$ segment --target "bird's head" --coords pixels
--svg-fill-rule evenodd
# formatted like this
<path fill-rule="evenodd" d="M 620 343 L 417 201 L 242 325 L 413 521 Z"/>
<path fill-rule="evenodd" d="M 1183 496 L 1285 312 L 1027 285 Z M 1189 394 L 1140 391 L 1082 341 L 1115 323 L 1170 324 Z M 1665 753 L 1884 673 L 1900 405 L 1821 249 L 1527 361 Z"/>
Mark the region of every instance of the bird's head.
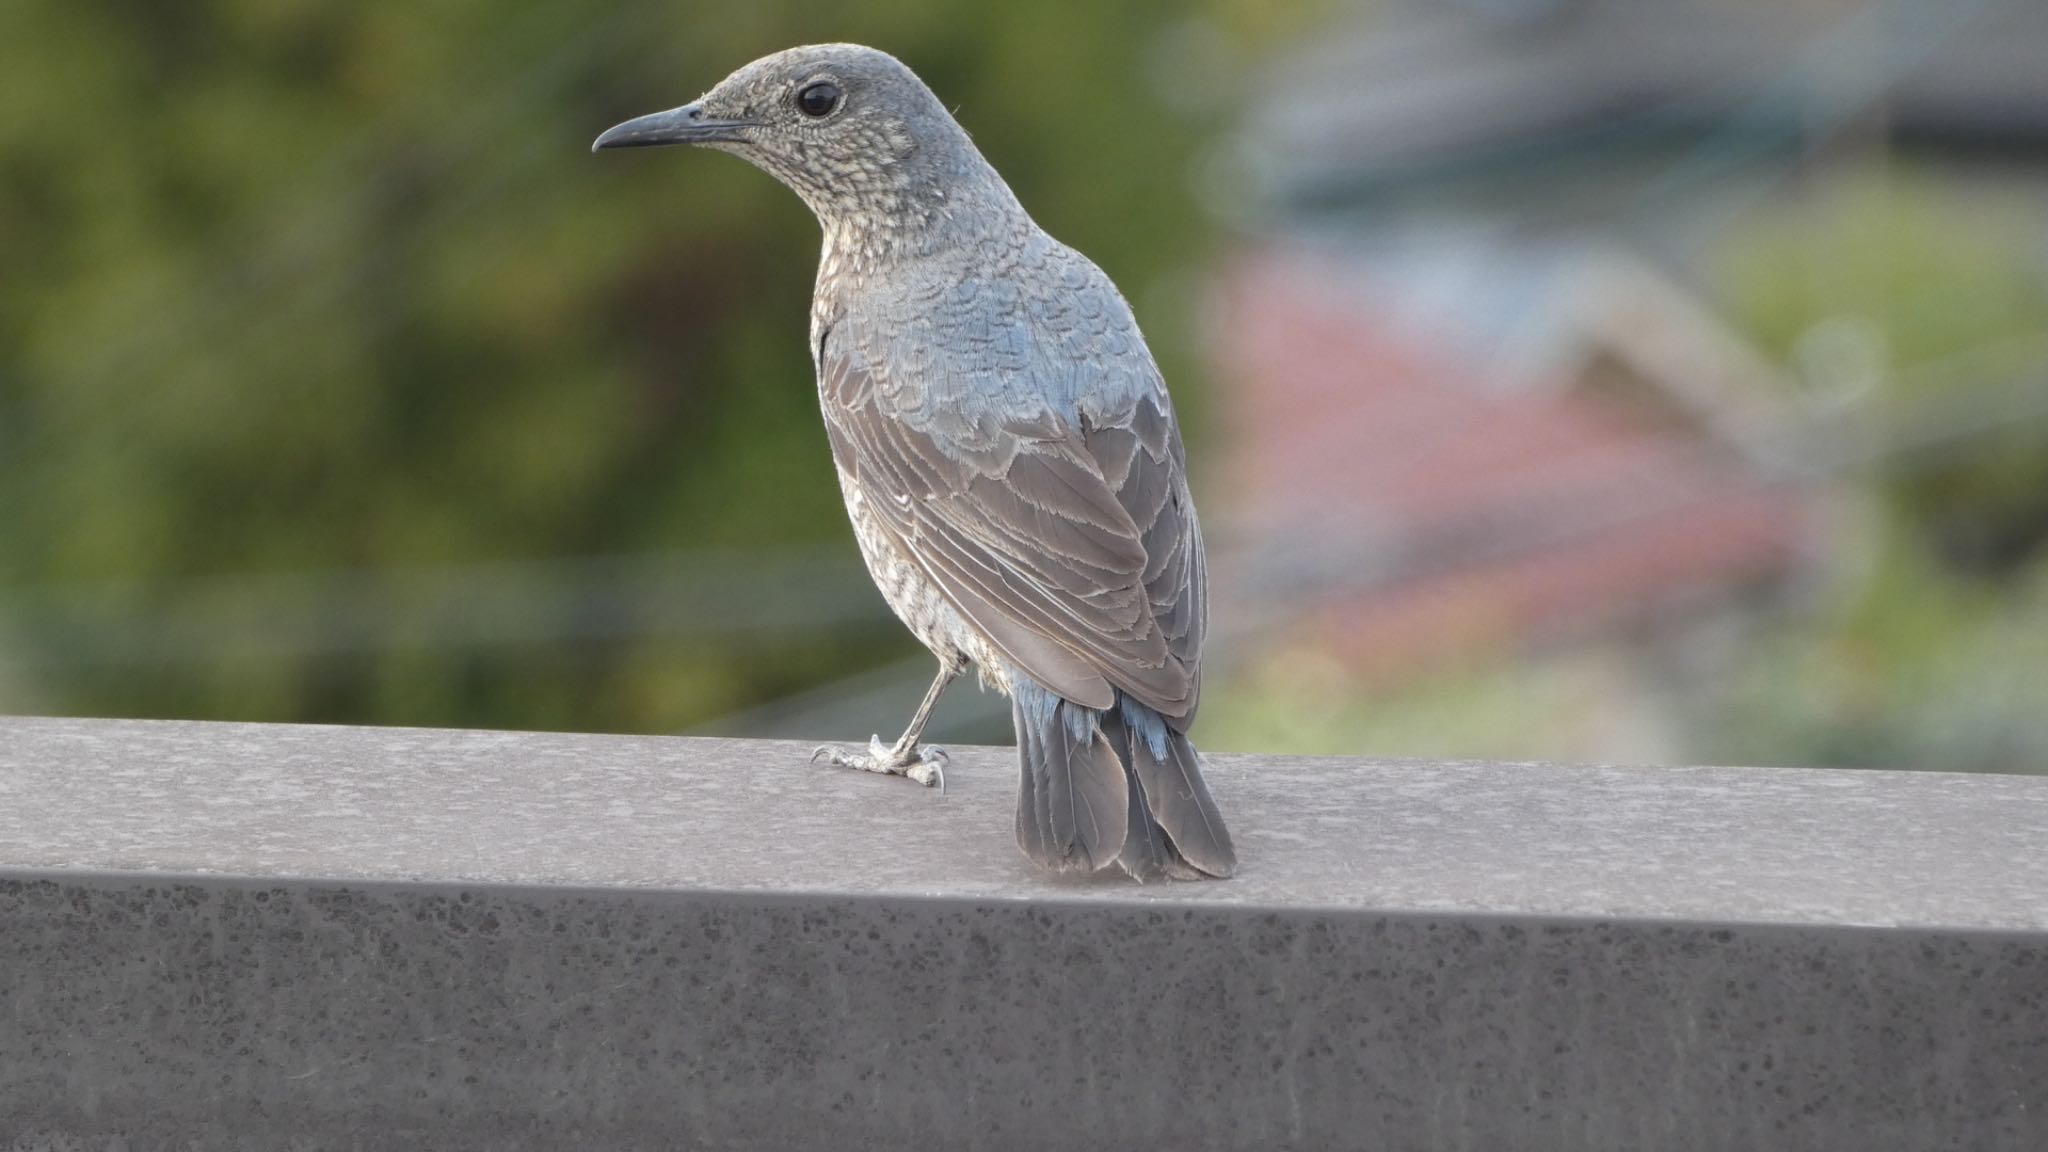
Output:
<path fill-rule="evenodd" d="M 824 222 L 877 216 L 898 226 L 942 211 L 949 196 L 956 202 L 997 181 L 966 135 L 930 89 L 905 64 L 878 50 L 849 43 L 794 48 L 759 59 L 739 69 L 691 104 L 620 123 L 597 137 L 592 150 L 691 143 L 737 154 L 795 190 Z"/>

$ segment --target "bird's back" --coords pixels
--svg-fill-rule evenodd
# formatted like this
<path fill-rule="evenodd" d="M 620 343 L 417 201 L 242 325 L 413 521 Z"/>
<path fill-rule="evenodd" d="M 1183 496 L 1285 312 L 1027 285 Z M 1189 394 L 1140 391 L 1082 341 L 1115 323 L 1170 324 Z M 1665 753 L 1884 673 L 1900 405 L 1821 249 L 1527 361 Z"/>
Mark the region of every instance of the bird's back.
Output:
<path fill-rule="evenodd" d="M 1098 266 L 1033 225 L 990 236 L 983 244 L 904 267 L 864 271 L 827 249 L 821 264 L 813 331 L 823 405 L 839 468 L 898 515 L 900 544 L 969 619 L 991 632 L 1013 660 L 1074 699 L 1105 701 L 1108 686 L 1130 691 L 1184 728 L 1195 714 L 1206 607 L 1204 561 L 1171 400 L 1125 300 Z"/>

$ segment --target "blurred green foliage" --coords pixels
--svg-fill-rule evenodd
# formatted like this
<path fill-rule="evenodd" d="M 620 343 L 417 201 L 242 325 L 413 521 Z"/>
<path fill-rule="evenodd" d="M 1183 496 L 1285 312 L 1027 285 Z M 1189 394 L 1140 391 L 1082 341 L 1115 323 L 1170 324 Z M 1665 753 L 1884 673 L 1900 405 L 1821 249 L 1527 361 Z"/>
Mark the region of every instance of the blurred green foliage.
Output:
<path fill-rule="evenodd" d="M 1870 163 L 1826 181 L 1811 195 L 1782 205 L 1737 239 L 1720 270 L 1736 320 L 1765 348 L 1802 369 L 1806 383 L 1824 390 L 1842 383 L 1868 391 L 1856 399 L 1895 426 L 1898 440 L 1958 435 L 1885 462 L 1876 480 L 1898 515 L 1895 526 L 1920 536 L 1952 570 L 1994 577 L 2023 572 L 2048 540 L 2048 439 L 2038 421 L 2006 419 L 1990 406 L 2012 383 L 2035 385 L 2048 370 L 2048 289 L 2035 239 L 2045 223 L 2038 186 L 2026 181 L 1972 188 L 1911 165 Z M 1864 380 L 1831 381 L 1846 353 Z"/>
<path fill-rule="evenodd" d="M 1908 526 L 1895 520 L 1875 527 L 1875 555 L 1857 570 L 1838 573 L 1820 611 L 1759 636 L 1727 676 L 1699 698 L 1695 745 L 1704 759 L 1736 763 L 1790 763 L 1861 767 L 2048 773 L 2048 607 L 2048 565 L 2037 565 L 1993 586 L 1943 567 Z"/>
<path fill-rule="evenodd" d="M 0 254 L 0 708 L 143 715 L 647 730 L 679 727 L 914 648 L 879 608 L 867 625 L 772 635 L 575 634 L 547 643 L 408 643 L 404 596 L 374 600 L 381 618 L 335 621 L 399 640 L 294 647 L 260 616 L 236 617 L 233 576 L 313 577 L 313 588 L 397 589 L 393 574 L 503 560 L 676 550 L 821 558 L 822 578 L 858 580 L 813 398 L 803 332 L 818 233 L 799 201 L 736 159 L 705 153 L 587 154 L 590 138 L 619 119 L 685 102 L 752 57 L 800 42 L 855 39 L 896 52 L 942 93 L 1047 229 L 1094 256 L 1129 293 L 1187 407 L 1198 409 L 1183 285 L 1209 254 L 1188 173 L 1208 116 L 1230 100 L 1234 51 L 1286 31 L 1301 14 L 1244 2 L 985 5 L 886 0 L 858 5 L 609 3 L 82 0 L 0 6 Z M 85 640 L 189 607 L 196 596 L 227 603 L 173 653 L 78 660 Z M 725 604 L 688 606 L 714 620 Z"/>
<path fill-rule="evenodd" d="M 2037 240 L 2044 221 L 2039 183 L 2022 171 L 1995 178 L 1875 161 L 1839 174 L 1761 218 L 1727 254 L 1722 281 L 1738 321 L 1766 347 L 1805 369 L 1803 379 L 1825 390 L 1830 332 L 1864 332 L 1864 390 L 1845 398 L 1819 397 L 1823 428 L 1857 417 L 1884 431 L 1868 470 L 1843 478 L 1842 556 L 1805 613 L 1749 648 L 1732 676 L 1704 696 L 1698 743 L 1715 759 L 1954 769 L 2048 772 L 2048 542 L 2048 324 L 2048 284 Z"/>

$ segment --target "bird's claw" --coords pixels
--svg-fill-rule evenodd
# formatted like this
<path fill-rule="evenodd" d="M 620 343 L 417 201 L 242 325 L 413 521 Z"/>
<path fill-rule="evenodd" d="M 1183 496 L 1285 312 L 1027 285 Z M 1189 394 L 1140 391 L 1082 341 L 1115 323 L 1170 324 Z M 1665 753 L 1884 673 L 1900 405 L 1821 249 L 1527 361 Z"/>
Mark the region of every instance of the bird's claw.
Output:
<path fill-rule="evenodd" d="M 855 752 L 829 745 L 822 745 L 815 749 L 810 759 L 813 764 L 823 761 L 836 765 L 874 773 L 903 776 L 926 787 L 937 786 L 943 795 L 945 789 L 944 766 L 950 759 L 942 749 L 930 746 L 915 746 L 905 749 L 884 745 L 876 735 L 865 752 Z"/>
<path fill-rule="evenodd" d="M 909 778 L 926 787 L 937 786 L 941 794 L 946 793 L 944 767 L 949 758 L 943 750 L 935 747 L 922 748 L 919 761 L 908 767 L 905 773 Z"/>

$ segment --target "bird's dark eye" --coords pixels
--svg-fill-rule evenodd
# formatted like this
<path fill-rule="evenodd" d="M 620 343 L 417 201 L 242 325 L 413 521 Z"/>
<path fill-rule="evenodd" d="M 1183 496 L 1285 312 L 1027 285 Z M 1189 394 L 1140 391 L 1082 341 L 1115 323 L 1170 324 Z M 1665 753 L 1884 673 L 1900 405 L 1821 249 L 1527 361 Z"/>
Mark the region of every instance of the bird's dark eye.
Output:
<path fill-rule="evenodd" d="M 799 110 L 805 115 L 812 118 L 822 118 L 830 114 L 839 106 L 842 96 L 840 89 L 831 82 L 819 82 L 807 86 L 798 93 L 796 100 Z"/>

